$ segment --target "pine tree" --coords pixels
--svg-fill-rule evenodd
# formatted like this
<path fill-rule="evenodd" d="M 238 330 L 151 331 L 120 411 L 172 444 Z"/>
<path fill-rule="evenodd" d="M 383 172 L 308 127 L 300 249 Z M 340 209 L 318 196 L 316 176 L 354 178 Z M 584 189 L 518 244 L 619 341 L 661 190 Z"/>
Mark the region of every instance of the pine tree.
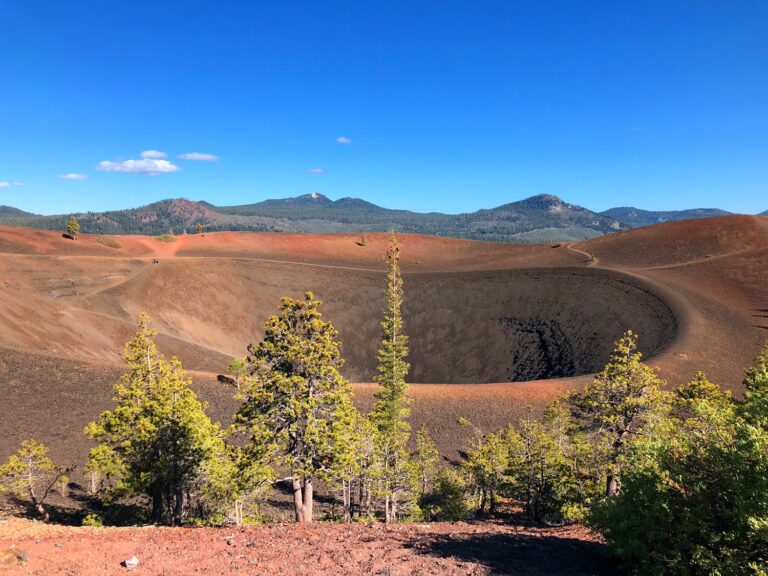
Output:
<path fill-rule="evenodd" d="M 745 387 L 744 399 L 740 406 L 740 411 L 746 420 L 755 426 L 759 426 L 768 431 L 768 344 L 766 344 L 749 369 L 747 369 L 743 383 Z"/>
<path fill-rule="evenodd" d="M 355 514 L 367 514 L 366 500 L 371 493 L 370 489 L 374 474 L 375 462 L 375 445 L 373 441 L 375 431 L 370 421 L 355 410 L 352 415 L 352 426 L 349 432 L 347 449 L 335 460 L 331 474 L 332 482 L 341 488 L 341 493 L 344 521 L 351 522 Z"/>
<path fill-rule="evenodd" d="M 455 521 L 465 519 L 469 511 L 469 504 L 467 496 L 470 488 L 467 484 L 465 475 L 452 466 L 439 471 L 434 479 L 432 490 L 420 499 L 420 504 L 423 509 L 425 517 L 429 520 L 446 521 Z"/>
<path fill-rule="evenodd" d="M 201 516 L 206 523 L 218 525 L 227 524 L 242 525 L 248 517 L 258 512 L 258 501 L 271 486 L 275 477 L 274 471 L 269 464 L 270 456 L 270 445 L 265 437 L 264 442 L 254 442 L 259 448 L 249 450 L 237 445 L 217 444 L 215 457 L 206 460 L 197 479 L 195 490 L 199 496 L 198 506 L 202 512 Z"/>
<path fill-rule="evenodd" d="M 490 433 L 475 439 L 471 448 L 469 449 L 464 467 L 468 472 L 479 495 L 477 512 L 484 513 L 488 503 L 490 513 L 495 513 L 496 497 L 499 489 L 507 479 L 506 475 L 509 468 L 509 452 L 500 434 Z"/>
<path fill-rule="evenodd" d="M 290 471 L 293 488 L 295 517 L 297 522 L 313 522 L 314 479 L 332 480 L 339 463 L 347 457 L 354 427 L 355 409 L 351 400 L 351 386 L 339 373 L 342 363 L 336 331 L 330 322 L 323 322 L 319 308 L 320 304 L 309 291 L 303 300 L 282 298 L 278 314 L 267 321 L 264 339 L 258 344 L 249 346 L 248 366 L 250 375 L 242 388 L 243 403 L 236 417 L 236 426 L 250 435 L 251 441 L 246 451 L 262 450 L 265 443 L 279 449 L 281 463 Z"/>
<path fill-rule="evenodd" d="M 356 441 L 354 447 L 354 475 L 349 479 L 348 494 L 348 503 L 350 515 L 354 516 L 370 518 L 375 511 L 373 500 L 375 491 L 374 484 L 380 476 L 380 463 L 378 451 L 377 432 L 369 418 L 358 414 L 355 418 L 355 427 Z"/>
<path fill-rule="evenodd" d="M 410 435 L 410 426 L 407 421 L 410 414 L 409 401 L 406 395 L 406 379 L 410 366 L 406 360 L 408 353 L 408 338 L 404 331 L 402 314 L 403 294 L 403 283 L 399 264 L 400 253 L 397 237 L 392 233 L 386 259 L 388 269 L 385 293 L 387 302 L 384 311 L 384 318 L 381 323 L 382 339 L 378 354 L 378 368 L 374 379 L 381 388 L 375 395 L 376 401 L 370 417 L 378 432 L 377 436 L 381 465 L 380 491 L 384 499 L 385 519 L 387 523 L 396 521 L 398 504 L 402 492 L 406 491 L 409 484 L 406 462 L 408 458 L 407 445 Z"/>
<path fill-rule="evenodd" d="M 237 389 L 240 389 L 241 382 L 247 374 L 247 369 L 246 360 L 243 358 L 236 358 L 230 362 L 227 369 L 228 373 L 234 376 L 234 383 Z"/>
<path fill-rule="evenodd" d="M 411 455 L 411 459 L 420 483 L 421 489 L 420 495 L 422 498 L 429 492 L 431 483 L 438 469 L 439 457 L 439 453 L 433 441 L 430 436 L 426 426 L 422 426 L 422 428 L 417 432 L 415 442 L 415 448 Z"/>
<path fill-rule="evenodd" d="M 62 491 L 62 484 L 66 482 L 66 475 L 67 469 L 54 464 L 48 454 L 49 450 L 45 445 L 32 440 L 24 440 L 16 453 L 10 456 L 6 463 L 0 466 L 0 492 L 7 490 L 22 498 L 28 498 L 37 513 L 46 521 L 50 519 L 48 511 L 45 507 L 45 501 L 53 489 L 58 485 Z"/>
<path fill-rule="evenodd" d="M 615 496 L 618 492 L 621 457 L 627 450 L 631 438 L 647 430 L 648 421 L 655 416 L 655 410 L 661 401 L 660 390 L 661 381 L 655 372 L 641 362 L 642 355 L 637 351 L 637 337 L 629 330 L 616 344 L 614 351 L 605 367 L 581 393 L 574 393 L 569 400 L 573 416 L 579 429 L 595 451 L 604 455 L 605 492 L 606 496 Z"/>
<path fill-rule="evenodd" d="M 74 215 L 71 215 L 68 221 L 66 229 L 68 234 L 73 240 L 76 239 L 80 231 L 80 227 L 79 223 L 77 219 Z"/>
<path fill-rule="evenodd" d="M 180 524 L 191 506 L 190 495 L 208 461 L 225 452 L 218 425 L 214 425 L 205 413 L 206 405 L 198 400 L 177 358 L 168 361 L 158 354 L 154 342 L 155 331 L 149 328 L 149 318 L 143 313 L 138 319 L 136 335 L 126 345 L 124 354 L 129 370 L 114 388 L 116 409 L 104 412 L 86 428 L 86 434 L 99 443 L 89 455 L 88 469 L 99 471 L 110 484 L 110 496 L 147 496 L 151 502 L 151 518 L 153 522 Z"/>
<path fill-rule="evenodd" d="M 548 407 L 547 412 L 541 420 L 534 418 L 529 414 L 522 418 L 516 427 L 509 426 L 501 435 L 508 450 L 508 478 L 513 487 L 513 495 L 524 503 L 526 515 L 533 521 L 541 521 L 547 518 L 561 520 L 563 515 L 562 508 L 572 496 L 572 486 L 575 475 L 566 454 L 567 445 L 558 429 L 557 421 Z"/>

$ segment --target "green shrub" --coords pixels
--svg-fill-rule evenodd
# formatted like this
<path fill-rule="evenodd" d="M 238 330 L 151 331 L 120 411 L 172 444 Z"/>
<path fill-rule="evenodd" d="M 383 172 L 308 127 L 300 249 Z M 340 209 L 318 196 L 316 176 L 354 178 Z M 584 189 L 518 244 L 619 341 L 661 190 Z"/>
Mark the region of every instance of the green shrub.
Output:
<path fill-rule="evenodd" d="M 157 239 L 162 242 L 174 242 L 176 241 L 176 237 L 174 234 L 170 233 L 165 233 L 158 236 Z"/>
<path fill-rule="evenodd" d="M 82 526 L 95 527 L 103 527 L 103 521 L 100 515 L 94 513 L 90 513 L 83 518 L 82 522 Z"/>
<path fill-rule="evenodd" d="M 605 535 L 617 556 L 636 573 L 689 576 L 710 574 L 742 576 L 764 574 L 768 563 L 768 431 L 761 427 L 751 425 L 736 414 L 736 403 L 700 374 L 687 386 L 680 389 L 672 401 L 672 413 L 665 429 L 634 446 L 621 480 L 621 489 L 616 497 L 605 499 L 592 508 L 591 523 Z"/>
<path fill-rule="evenodd" d="M 433 490 L 422 497 L 419 505 L 426 519 L 437 521 L 454 521 L 466 518 L 469 511 L 469 504 L 467 500 L 467 487 L 465 479 L 456 470 L 448 469 L 440 472 L 435 479 Z"/>

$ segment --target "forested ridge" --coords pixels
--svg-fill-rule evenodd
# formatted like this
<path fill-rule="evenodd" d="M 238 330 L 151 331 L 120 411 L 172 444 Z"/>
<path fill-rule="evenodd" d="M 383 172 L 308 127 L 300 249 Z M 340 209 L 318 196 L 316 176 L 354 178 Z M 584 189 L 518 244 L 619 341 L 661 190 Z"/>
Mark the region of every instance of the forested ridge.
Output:
<path fill-rule="evenodd" d="M 384 208 L 360 199 L 344 198 L 334 201 L 320 194 L 310 194 L 294 198 L 271 200 L 239 206 L 216 206 L 207 202 L 182 199 L 165 200 L 138 208 L 114 211 L 75 213 L 83 233 L 155 235 L 172 231 L 176 234 L 193 232 L 199 223 L 207 231 L 251 231 L 319 233 L 338 232 L 379 232 L 391 230 L 407 233 L 415 233 L 492 241 L 519 242 L 582 240 L 624 228 L 617 220 L 565 202 L 555 196 L 541 195 L 489 209 L 455 215 L 436 212 L 422 213 Z M 3 206 L 0 210 L 0 223 L 49 230 L 64 230 L 70 214 L 45 216 L 31 214 Z"/>
<path fill-rule="evenodd" d="M 434 212 L 422 213 L 399 209 L 388 209 L 358 198 L 345 197 L 334 201 L 321 194 L 313 193 L 292 198 L 267 200 L 256 203 L 232 206 L 217 206 L 207 202 L 182 199 L 169 199 L 136 208 L 103 212 L 75 213 L 83 233 L 159 235 L 171 231 L 176 234 L 194 232 L 199 225 L 207 231 L 241 231 L 323 233 L 344 232 L 382 232 L 392 230 L 400 232 L 491 241 L 516 242 L 577 241 L 617 231 L 667 222 L 730 215 L 727 211 L 711 208 L 668 211 L 652 211 L 629 207 L 618 207 L 596 212 L 566 202 L 553 195 L 539 195 L 493 208 L 458 214 Z M 44 216 L 23 211 L 10 206 L 0 206 L 0 224 L 51 230 L 63 230 L 71 214 Z"/>
<path fill-rule="evenodd" d="M 624 224 L 631 227 L 636 227 L 647 226 L 659 223 L 710 217 L 725 216 L 733 214 L 724 210 L 712 208 L 701 208 L 684 210 L 666 211 L 654 211 L 644 210 L 632 207 L 616 207 L 604 211 L 600 214 L 610 217 L 615 218 Z"/>

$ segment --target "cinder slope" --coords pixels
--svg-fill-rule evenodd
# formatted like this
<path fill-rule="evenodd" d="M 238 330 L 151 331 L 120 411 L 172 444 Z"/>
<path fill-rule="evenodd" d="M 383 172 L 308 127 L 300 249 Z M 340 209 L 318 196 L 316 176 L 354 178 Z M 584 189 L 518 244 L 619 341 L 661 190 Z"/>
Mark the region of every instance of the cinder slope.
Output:
<path fill-rule="evenodd" d="M 670 223 L 620 233 L 571 246 L 594 257 L 588 265 L 617 270 L 647 281 L 671 305 L 680 321 L 679 336 L 669 349 L 654 360 L 664 376 L 674 385 L 687 380 L 698 370 L 704 370 L 713 379 L 738 393 L 742 392 L 741 379 L 744 368 L 748 366 L 768 337 L 768 218 L 751 216 L 728 216 Z"/>
<path fill-rule="evenodd" d="M 149 260 L 94 256 L 15 256 L 2 259 L 7 278 L 12 278 L 0 298 L 0 317 L 7 329 L 0 334 L 0 345 L 80 360 L 117 362 L 137 314 L 148 311 L 162 337 L 160 343 L 168 354 L 177 354 L 188 368 L 215 373 L 224 372 L 231 357 L 245 355 L 248 343 L 261 339 L 264 322 L 274 312 L 282 295 L 298 297 L 310 289 L 325 301 L 324 312 L 340 330 L 348 377 L 354 381 L 369 381 L 374 373 L 384 277 L 380 260 L 386 248 L 386 237 L 376 236 L 363 248 L 349 238 L 300 236 L 276 239 L 274 235 L 217 234 L 178 242 L 175 257 L 148 239 L 138 238 L 134 241 L 167 253 Z M 612 345 L 626 326 L 632 326 L 642 335 L 644 350 L 653 354 L 665 348 L 676 332 L 676 322 L 666 303 L 639 281 L 614 272 L 559 266 L 579 259 L 579 255 L 566 249 L 541 246 L 512 251 L 505 245 L 442 241 L 431 247 L 437 256 L 430 259 L 424 236 L 403 238 L 405 259 L 407 292 L 405 310 L 411 341 L 412 381 L 479 383 L 570 376 L 594 372 L 606 361 Z M 482 271 L 420 272 L 433 268 L 471 269 L 483 263 L 503 269 Z M 316 262 L 289 262 L 290 250 Z M 225 250 L 229 254 L 237 245 L 237 257 L 211 255 Z M 281 258 L 253 258 L 254 254 Z"/>
<path fill-rule="evenodd" d="M 744 216 L 738 215 L 671 222 L 608 235 L 585 242 L 578 243 L 573 246 L 586 250 L 595 256 L 602 265 L 623 269 L 632 268 L 649 268 L 674 265 L 679 266 L 719 257 L 729 256 L 746 251 L 763 250 L 768 246 L 768 218 L 756 216 Z"/>

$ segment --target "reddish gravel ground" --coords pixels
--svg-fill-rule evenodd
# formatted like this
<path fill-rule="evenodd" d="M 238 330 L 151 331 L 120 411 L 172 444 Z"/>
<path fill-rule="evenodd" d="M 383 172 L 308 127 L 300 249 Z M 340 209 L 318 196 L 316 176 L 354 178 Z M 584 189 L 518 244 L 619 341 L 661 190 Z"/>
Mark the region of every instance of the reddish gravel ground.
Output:
<path fill-rule="evenodd" d="M 0 525 L 0 574 L 104 576 L 123 574 L 182 575 L 195 574 L 238 575 L 249 574 L 336 575 L 359 574 L 396 576 L 401 575 L 481 575 L 500 574 L 521 575 L 588 576 L 616 575 L 618 570 L 605 558 L 605 546 L 596 541 L 595 536 L 582 527 L 534 527 L 497 521 L 417 524 L 402 524 L 397 526 L 318 523 L 311 526 L 284 524 L 233 529 L 215 528 L 69 528 L 44 525 L 26 520 L 14 519 Z M 132 572 L 121 566 L 121 561 L 136 555 L 140 565 Z M 15 559 L 19 556 L 25 559 L 21 564 Z"/>

